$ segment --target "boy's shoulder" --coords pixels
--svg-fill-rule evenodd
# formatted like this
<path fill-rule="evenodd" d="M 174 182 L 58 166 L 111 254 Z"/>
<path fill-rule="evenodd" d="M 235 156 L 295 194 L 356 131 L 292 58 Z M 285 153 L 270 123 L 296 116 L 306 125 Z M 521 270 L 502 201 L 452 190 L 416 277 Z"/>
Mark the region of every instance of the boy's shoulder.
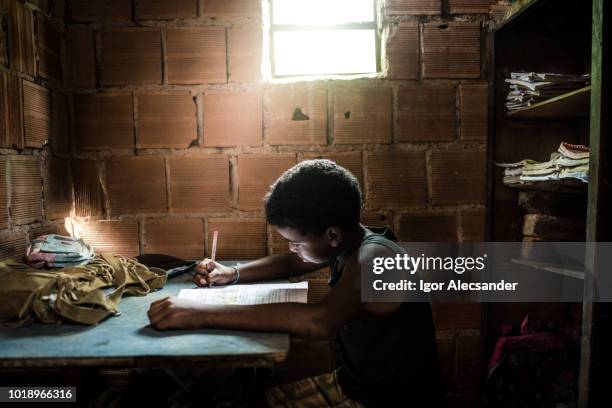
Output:
<path fill-rule="evenodd" d="M 365 235 L 358 250 L 358 260 L 360 264 L 371 262 L 372 259 L 376 257 L 393 257 L 398 254 L 403 254 L 406 252 L 404 248 L 395 241 L 395 237 L 392 232 L 386 233 L 372 233 L 371 231 Z"/>

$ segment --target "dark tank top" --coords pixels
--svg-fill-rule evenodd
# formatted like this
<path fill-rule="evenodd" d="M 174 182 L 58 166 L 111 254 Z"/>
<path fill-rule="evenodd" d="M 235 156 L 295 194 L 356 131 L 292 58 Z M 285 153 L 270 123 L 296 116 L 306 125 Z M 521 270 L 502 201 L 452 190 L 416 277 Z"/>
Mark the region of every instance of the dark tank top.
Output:
<path fill-rule="evenodd" d="M 339 361 L 338 378 L 341 388 L 348 397 L 361 403 L 367 407 L 438 407 L 442 405 L 445 387 L 441 378 L 436 343 L 434 326 L 429 301 L 402 303 L 400 307 L 392 313 L 384 315 L 372 315 L 361 311 L 345 324 L 336 338 L 336 354 Z M 368 228 L 359 246 L 374 244 L 382 245 L 397 253 L 404 254 L 405 250 L 390 239 L 396 239 L 388 228 L 382 229 Z M 333 287 L 340 278 L 344 264 L 352 254 L 344 254 L 333 261 L 329 285 Z"/>

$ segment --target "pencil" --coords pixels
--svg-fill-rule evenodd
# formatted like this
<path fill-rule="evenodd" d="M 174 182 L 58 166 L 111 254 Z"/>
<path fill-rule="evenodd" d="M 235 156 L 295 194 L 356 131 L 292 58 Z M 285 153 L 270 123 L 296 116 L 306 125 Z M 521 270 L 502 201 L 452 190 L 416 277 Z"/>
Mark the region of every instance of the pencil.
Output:
<path fill-rule="evenodd" d="M 214 230 L 213 235 L 212 247 L 211 252 L 211 259 L 214 264 L 216 253 L 217 244 L 218 238 L 218 230 Z M 209 281 L 209 287 L 212 286 L 212 282 Z"/>

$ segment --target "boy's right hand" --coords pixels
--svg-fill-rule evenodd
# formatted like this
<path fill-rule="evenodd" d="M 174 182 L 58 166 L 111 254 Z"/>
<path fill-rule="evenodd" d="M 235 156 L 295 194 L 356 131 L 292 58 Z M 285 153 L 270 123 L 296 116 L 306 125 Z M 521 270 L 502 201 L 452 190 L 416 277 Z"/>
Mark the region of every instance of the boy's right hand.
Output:
<path fill-rule="evenodd" d="M 236 278 L 236 273 L 233 267 L 221 265 L 221 264 L 210 259 L 206 258 L 197 265 L 193 279 L 193 282 L 198 286 L 202 287 L 216 285 L 223 285 L 234 282 Z"/>

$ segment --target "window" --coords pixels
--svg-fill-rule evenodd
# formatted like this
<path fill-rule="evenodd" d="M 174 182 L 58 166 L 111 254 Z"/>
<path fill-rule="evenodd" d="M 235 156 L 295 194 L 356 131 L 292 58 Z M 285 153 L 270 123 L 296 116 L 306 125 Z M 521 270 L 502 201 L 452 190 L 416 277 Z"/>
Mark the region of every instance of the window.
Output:
<path fill-rule="evenodd" d="M 376 27 L 376 19 L 375 0 L 270 0 L 271 4 L 271 63 L 273 75 L 277 77 L 303 75 L 340 74 L 363 74 L 378 72 L 378 37 Z"/>

